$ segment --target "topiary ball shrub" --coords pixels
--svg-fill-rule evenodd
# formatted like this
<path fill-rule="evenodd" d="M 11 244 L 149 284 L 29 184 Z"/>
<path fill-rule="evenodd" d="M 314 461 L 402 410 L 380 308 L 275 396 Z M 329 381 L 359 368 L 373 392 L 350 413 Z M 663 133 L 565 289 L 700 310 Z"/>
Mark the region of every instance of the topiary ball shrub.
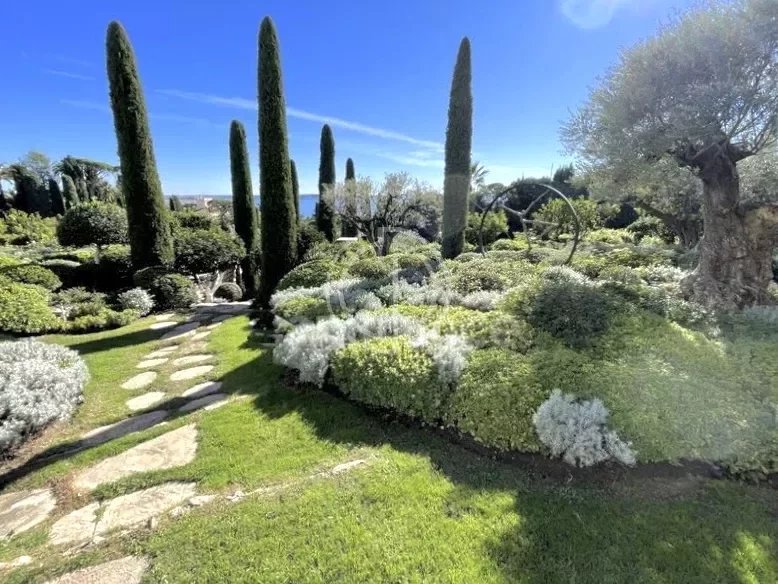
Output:
<path fill-rule="evenodd" d="M 154 306 L 154 301 L 149 292 L 141 288 L 133 288 L 118 295 L 117 299 L 119 304 L 123 310 L 134 310 L 138 312 L 140 316 L 145 316 L 151 312 Z"/>
<path fill-rule="evenodd" d="M 0 282 L 0 332 L 16 334 L 37 334 L 55 330 L 60 326 L 61 320 L 57 318 L 49 305 L 49 292 L 45 289 L 38 286 L 11 282 Z"/>
<path fill-rule="evenodd" d="M 232 302 L 241 300 L 243 296 L 243 290 L 239 285 L 233 282 L 225 282 L 218 287 L 214 293 L 214 296 Z"/>
<path fill-rule="evenodd" d="M 194 285 L 189 279 L 182 275 L 178 274 L 169 274 L 158 277 L 152 284 L 151 291 L 155 299 L 158 308 L 162 310 L 180 310 L 187 309 L 198 300 L 196 290 Z"/>
<path fill-rule="evenodd" d="M 395 265 L 392 261 L 391 255 L 383 258 L 378 257 L 362 259 L 355 262 L 349 266 L 348 271 L 349 274 L 359 278 L 373 280 L 380 280 L 386 278 L 395 269 Z"/>
<path fill-rule="evenodd" d="M 91 270 L 92 280 L 92 287 L 101 291 L 110 292 L 132 286 L 133 280 L 133 270 L 129 245 L 109 245 L 101 250 L 94 263 L 84 266 Z"/>
<path fill-rule="evenodd" d="M 62 286 L 62 282 L 53 271 L 44 267 L 33 264 L 21 264 L 0 269 L 0 280 L 5 280 L 18 283 L 36 285 L 51 291 L 54 291 Z"/>
<path fill-rule="evenodd" d="M 306 262 L 297 266 L 283 277 L 278 286 L 278 290 L 283 290 L 292 288 L 311 287 L 320 286 L 331 280 L 336 280 L 340 278 L 344 275 L 345 271 L 344 267 L 340 264 L 328 259 L 323 259 Z"/>
<path fill-rule="evenodd" d="M 461 294 L 467 294 L 480 291 L 498 291 L 506 289 L 508 282 L 506 278 L 500 273 L 499 267 L 490 261 L 478 258 L 460 265 L 457 265 L 454 273 L 450 280 L 451 285 L 455 291 Z"/>
<path fill-rule="evenodd" d="M 246 254 L 243 244 L 237 237 L 221 230 L 213 229 L 199 229 L 195 230 L 183 229 L 176 234 L 174 267 L 179 272 L 191 275 L 205 274 L 225 270 L 238 264 Z"/>
<path fill-rule="evenodd" d="M 82 399 L 82 390 L 90 377 L 86 365 L 76 352 L 65 347 L 28 340 L 0 342 L 0 386 L 3 390 L 0 394 L 0 453 L 4 453 L 15 447 L 53 421 L 69 419 Z"/>
<path fill-rule="evenodd" d="M 91 245 L 103 246 L 128 242 L 128 227 L 126 211 L 117 205 L 98 202 L 93 202 L 78 205 L 67 210 L 57 226 L 57 237 L 61 245 L 65 246 L 76 247 Z"/>
<path fill-rule="evenodd" d="M 171 213 L 174 229 L 177 228 L 193 230 L 208 230 L 217 227 L 212 217 L 205 212 L 193 210 L 184 210 Z"/>
<path fill-rule="evenodd" d="M 351 399 L 372 405 L 389 408 L 396 411 L 431 421 L 442 419 L 449 391 L 439 380 L 438 373 L 431 357 L 412 346 L 407 337 L 386 337 L 353 342 L 334 354 L 331 365 L 335 382 Z"/>

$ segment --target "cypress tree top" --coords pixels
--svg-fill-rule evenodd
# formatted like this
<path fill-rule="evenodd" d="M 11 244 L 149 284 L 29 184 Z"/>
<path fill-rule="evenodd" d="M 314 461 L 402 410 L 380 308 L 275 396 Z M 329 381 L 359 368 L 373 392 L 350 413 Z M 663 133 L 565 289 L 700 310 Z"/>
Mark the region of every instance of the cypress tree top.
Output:
<path fill-rule="evenodd" d="M 320 143 L 319 189 L 321 195 L 324 185 L 334 185 L 336 181 L 335 158 L 335 149 L 334 138 L 330 125 L 326 124 L 322 127 Z"/>
<path fill-rule="evenodd" d="M 245 128 L 241 122 L 233 120 L 230 127 L 229 145 L 230 155 L 234 221 L 236 231 L 244 243 L 249 252 L 257 245 L 258 226 L 253 197 L 249 157 L 247 145 Z"/>
<path fill-rule="evenodd" d="M 346 169 L 345 180 L 355 180 L 355 172 L 354 163 L 352 159 L 348 157 L 346 164 Z"/>
<path fill-rule="evenodd" d="M 300 203 L 299 199 L 300 195 L 299 190 L 299 183 L 296 165 L 294 160 L 290 160 L 290 169 L 292 182 L 294 203 L 295 207 L 295 212 L 298 223 L 299 223 L 300 217 L 299 205 Z"/>
<path fill-rule="evenodd" d="M 472 125 L 472 113 L 473 107 L 471 87 L 471 50 L 469 38 L 464 37 L 461 42 L 454 71 L 450 95 L 446 136 L 445 161 L 445 176 L 458 175 L 467 176 L 469 181 L 471 159 Z"/>

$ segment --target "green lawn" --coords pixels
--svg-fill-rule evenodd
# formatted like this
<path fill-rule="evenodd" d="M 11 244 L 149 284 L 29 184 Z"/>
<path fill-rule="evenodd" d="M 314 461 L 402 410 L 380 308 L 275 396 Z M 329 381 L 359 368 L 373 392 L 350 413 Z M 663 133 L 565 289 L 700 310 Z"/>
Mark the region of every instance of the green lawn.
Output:
<path fill-rule="evenodd" d="M 44 547 L 48 525 L 67 510 L 84 505 L 88 500 L 66 501 L 49 522 L 6 543 L 0 543 L 0 561 L 27 553 L 43 564 L 6 573 L 4 582 L 43 582 L 57 574 L 131 553 L 146 554 L 152 559 L 147 582 L 527 582 L 775 583 L 778 579 L 778 496 L 774 490 L 705 479 L 626 479 L 607 484 L 553 480 L 530 474 L 517 466 L 479 456 L 430 433 L 365 413 L 358 407 L 321 392 L 289 389 L 282 382 L 283 372 L 250 336 L 247 317 L 236 317 L 217 328 L 208 340 L 208 349 L 218 357 L 217 375 L 227 392 L 246 396 L 220 409 L 172 419 L 163 427 L 131 435 L 33 470 L 5 489 L 62 484 L 68 472 L 196 419 L 200 438 L 197 459 L 185 467 L 128 478 L 95 491 L 93 498 L 105 498 L 173 479 L 196 480 L 202 492 L 248 491 L 263 486 L 277 486 L 270 494 L 251 495 L 235 505 L 223 502 L 197 509 L 178 519 L 162 518 L 157 529 L 114 538 L 84 553 L 66 558 Z M 132 373 L 139 358 L 156 347 L 158 335 L 146 333 L 147 320 L 116 331 L 52 339 L 83 351 L 94 376 L 72 427 L 64 429 L 59 439 L 66 442 L 85 430 L 126 416 L 127 392 L 117 386 Z M 336 477 L 311 475 L 354 458 L 368 463 Z"/>

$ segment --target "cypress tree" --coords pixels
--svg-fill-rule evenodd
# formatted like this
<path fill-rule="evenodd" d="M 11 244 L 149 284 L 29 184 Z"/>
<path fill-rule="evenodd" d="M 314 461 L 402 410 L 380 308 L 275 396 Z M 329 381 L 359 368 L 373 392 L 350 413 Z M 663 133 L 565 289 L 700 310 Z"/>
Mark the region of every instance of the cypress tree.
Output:
<path fill-rule="evenodd" d="M 169 206 L 171 211 L 179 211 L 183 210 L 183 206 L 178 196 L 176 195 L 171 195 L 169 202 Z"/>
<path fill-rule="evenodd" d="M 258 284 L 258 267 L 256 263 L 256 252 L 259 242 L 257 216 L 253 196 L 248 149 L 247 145 L 245 128 L 241 122 L 233 120 L 230 127 L 229 146 L 232 190 L 233 215 L 236 233 L 243 241 L 248 252 L 242 263 L 242 276 L 247 295 L 252 298 L 256 295 Z"/>
<path fill-rule="evenodd" d="M 348 237 L 353 237 L 358 236 L 358 231 L 355 225 L 343 218 L 341 230 L 343 236 Z M 354 164 L 352 159 L 348 157 L 346 164 L 346 168 L 345 181 L 354 181 L 356 180 Z"/>
<path fill-rule="evenodd" d="M 346 169 L 345 180 L 355 180 L 356 176 L 355 175 L 354 161 L 350 158 L 348 158 L 346 164 Z"/>
<path fill-rule="evenodd" d="M 320 144 L 319 189 L 319 199 L 316 219 L 317 223 L 317 227 L 325 236 L 330 241 L 334 241 L 335 235 L 334 213 L 331 204 L 325 200 L 325 193 L 327 186 L 334 186 L 336 181 L 335 160 L 335 151 L 334 138 L 330 126 L 326 123 L 322 128 Z"/>
<path fill-rule="evenodd" d="M 160 181 L 156 165 L 144 98 L 132 47 L 125 31 L 121 24 L 115 21 L 108 26 L 106 46 L 107 50 L 107 67 L 110 90 L 110 96 L 118 145 L 122 179 L 121 183 L 128 217 L 128 228 L 132 263 L 135 270 L 151 266 L 172 264 L 173 258 L 173 241 Z"/>
<path fill-rule="evenodd" d="M 259 298 L 260 305 L 266 306 L 278 283 L 285 274 L 293 268 L 297 260 L 297 224 L 295 216 L 287 133 L 286 112 L 278 39 L 274 24 L 270 17 L 265 17 L 261 23 L 258 42 L 258 124 L 259 134 L 261 231 L 262 268 Z"/>
<path fill-rule="evenodd" d="M 51 205 L 51 212 L 55 215 L 63 216 L 65 212 L 65 204 L 62 192 L 57 181 L 53 178 L 49 178 L 48 183 L 48 188 Z"/>
<path fill-rule="evenodd" d="M 75 184 L 73 180 L 69 175 L 63 174 L 62 177 L 63 189 L 63 193 L 65 204 L 68 209 L 73 207 L 79 204 L 79 199 Z"/>
<path fill-rule="evenodd" d="M 290 169 L 292 182 L 296 221 L 299 227 L 300 217 L 300 213 L 299 206 L 300 202 L 299 183 L 295 161 L 290 159 Z"/>
<path fill-rule="evenodd" d="M 471 157 L 472 127 L 471 59 L 469 38 L 465 37 L 461 42 L 458 53 L 452 81 L 448 114 L 448 124 L 446 133 L 442 254 L 444 258 L 454 258 L 462 252 L 464 244 L 464 236 L 467 220 Z"/>

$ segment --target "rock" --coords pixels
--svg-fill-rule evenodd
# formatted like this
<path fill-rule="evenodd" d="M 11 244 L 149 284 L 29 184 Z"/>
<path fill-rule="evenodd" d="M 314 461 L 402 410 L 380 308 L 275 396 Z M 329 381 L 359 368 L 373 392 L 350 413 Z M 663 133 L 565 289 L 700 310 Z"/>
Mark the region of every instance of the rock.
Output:
<path fill-rule="evenodd" d="M 81 542 L 90 541 L 94 532 L 97 519 L 97 512 L 100 506 L 99 502 L 95 502 L 76 510 L 64 516 L 54 523 L 49 534 L 49 544 L 56 545 L 72 544 Z"/>
<path fill-rule="evenodd" d="M 9 538 L 32 528 L 46 519 L 56 506 L 56 500 L 50 489 L 34 490 L 13 492 L 0 496 L 0 539 Z"/>
<path fill-rule="evenodd" d="M 176 327 L 163 335 L 160 340 L 163 341 L 171 341 L 183 339 L 185 337 L 194 335 L 196 330 L 200 322 L 194 321 Z"/>
<path fill-rule="evenodd" d="M 141 369 L 146 369 L 158 366 L 167 362 L 169 358 L 165 357 L 160 358 L 150 359 L 139 362 L 136 366 L 136 368 Z"/>
<path fill-rule="evenodd" d="M 104 512 L 96 527 L 95 533 L 102 535 L 118 529 L 134 528 L 149 524 L 150 520 L 164 513 L 195 495 L 195 483 L 183 483 L 175 482 L 160 485 L 118 497 L 107 502 L 104 506 Z"/>
<path fill-rule="evenodd" d="M 102 461 L 76 475 L 73 484 L 76 489 L 83 490 L 92 490 L 102 484 L 115 481 L 135 473 L 166 469 L 186 465 L 194 459 L 197 447 L 197 431 L 193 423 L 140 444 L 126 451 Z"/>
<path fill-rule="evenodd" d="M 149 385 L 156 379 L 157 373 L 153 371 L 147 371 L 137 375 L 124 382 L 121 386 L 124 389 L 131 390 L 136 389 L 140 389 Z"/>
<path fill-rule="evenodd" d="M 169 513 L 171 517 L 176 518 L 181 516 L 188 512 L 191 509 L 188 507 L 182 506 L 178 506 L 171 509 Z"/>
<path fill-rule="evenodd" d="M 336 475 L 344 473 L 349 471 L 356 467 L 366 464 L 367 461 L 363 460 L 355 460 L 336 465 L 325 474 Z"/>
<path fill-rule="evenodd" d="M 203 365 L 174 372 L 170 377 L 170 381 L 181 381 L 196 378 L 209 372 L 215 367 L 212 365 Z"/>
<path fill-rule="evenodd" d="M 181 413 L 188 413 L 202 408 L 211 409 L 215 409 L 216 404 L 223 405 L 227 402 L 227 395 L 222 393 L 213 393 L 197 399 L 195 399 L 185 404 L 177 410 Z"/>
<path fill-rule="evenodd" d="M 217 497 L 214 495 L 200 495 L 192 497 L 188 500 L 188 505 L 191 507 L 199 507 L 203 505 L 207 504 L 213 501 Z"/>
<path fill-rule="evenodd" d="M 142 557 L 128 556 L 123 558 L 74 571 L 49 581 L 45 584 L 139 584 L 149 565 L 148 559 Z"/>
<path fill-rule="evenodd" d="M 178 323 L 175 321 L 163 321 L 159 322 L 156 322 L 150 325 L 148 329 L 155 330 L 159 330 L 169 328 L 177 325 Z"/>
<path fill-rule="evenodd" d="M 211 359 L 213 356 L 209 354 L 192 354 L 194 355 L 189 355 L 178 358 L 173 361 L 173 365 L 178 366 L 189 365 L 202 362 Z"/>
<path fill-rule="evenodd" d="M 227 499 L 231 502 L 237 502 L 241 500 L 246 496 L 244 492 L 241 490 L 237 490 L 232 494 L 227 496 Z"/>
<path fill-rule="evenodd" d="M 188 389 L 182 393 L 182 396 L 190 399 L 195 399 L 203 397 L 210 394 L 218 392 L 222 386 L 222 382 L 208 381 L 196 385 Z"/>
<path fill-rule="evenodd" d="M 192 338 L 193 341 L 196 341 L 204 339 L 210 335 L 212 331 L 205 331 L 199 332 L 193 335 Z"/>
<path fill-rule="evenodd" d="M 0 562 L 0 570 L 11 569 L 20 567 L 28 565 L 32 563 L 32 557 L 25 555 L 16 558 L 10 561 L 6 562 Z"/>
<path fill-rule="evenodd" d="M 81 438 L 85 445 L 92 446 L 118 438 L 134 432 L 140 431 L 150 427 L 163 420 L 169 413 L 163 410 L 155 410 L 157 411 L 148 412 L 141 415 L 128 418 L 112 424 L 96 428 L 84 434 Z"/>
<path fill-rule="evenodd" d="M 164 392 L 155 391 L 146 393 L 126 401 L 126 404 L 128 408 L 134 411 L 145 409 L 163 399 L 165 396 Z"/>
<path fill-rule="evenodd" d="M 158 523 L 158 518 L 155 516 L 153 516 L 148 519 L 147 524 L 147 528 L 151 530 L 153 530 L 157 528 L 159 521 Z"/>

